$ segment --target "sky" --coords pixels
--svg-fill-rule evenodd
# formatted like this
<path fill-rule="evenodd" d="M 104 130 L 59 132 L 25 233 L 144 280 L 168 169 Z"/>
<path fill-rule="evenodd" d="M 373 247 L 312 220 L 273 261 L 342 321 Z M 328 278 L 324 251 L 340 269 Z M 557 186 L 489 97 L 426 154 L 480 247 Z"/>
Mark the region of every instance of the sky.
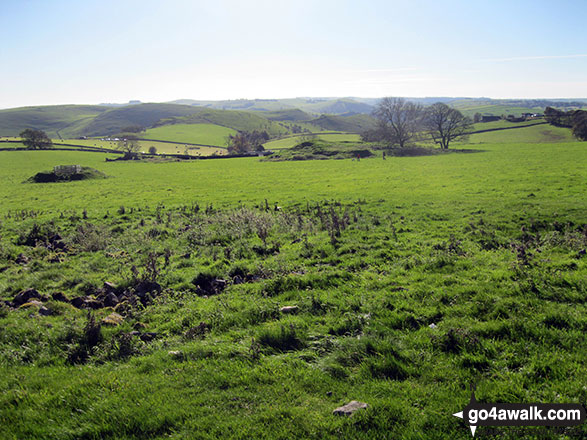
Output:
<path fill-rule="evenodd" d="M 306 97 L 384 97 L 587 98 L 587 0 L 485 0 L 292 0 L 158 0 L 0 0 L 0 109 L 31 105 L 114 103 L 127 101 L 162 102 L 178 99 L 254 99 Z"/>

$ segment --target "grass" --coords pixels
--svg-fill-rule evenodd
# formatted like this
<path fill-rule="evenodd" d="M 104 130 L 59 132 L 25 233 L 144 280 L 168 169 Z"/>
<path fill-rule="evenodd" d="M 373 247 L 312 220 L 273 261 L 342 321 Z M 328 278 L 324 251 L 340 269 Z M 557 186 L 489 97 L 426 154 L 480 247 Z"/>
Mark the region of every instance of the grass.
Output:
<path fill-rule="evenodd" d="M 100 292 L 106 280 L 131 295 L 147 279 L 159 283 L 162 293 L 117 309 L 125 318 L 121 327 L 100 326 L 101 341 L 95 334 L 96 325 L 114 310 L 97 309 L 92 322 L 86 312 L 52 299 L 44 303 L 54 314 L 41 317 L 31 304 L 16 310 L 0 309 L 0 438 L 62 439 L 87 438 L 470 438 L 470 431 L 452 416 L 469 401 L 469 383 L 477 383 L 477 399 L 486 402 L 587 403 L 584 386 L 587 276 L 584 183 L 587 177 L 585 147 L 580 143 L 501 142 L 466 146 L 480 153 L 329 161 L 261 162 L 255 158 L 166 163 L 104 162 L 104 154 L 56 151 L 0 152 L 0 297 L 9 301 L 23 288 L 33 287 L 46 295 L 62 291 L 68 298 Z M 76 163 L 104 172 L 108 179 L 43 185 L 22 183 L 29 177 L 52 166 Z M 584 425 L 560 433 L 551 428 L 497 428 L 496 435 L 506 438 L 584 438 Z M 367 402 L 370 408 L 350 418 L 332 416 L 333 409 L 352 400 Z M 151 342 L 127 335 L 133 331 L 157 333 Z M 86 354 L 85 363 L 70 365 L 74 354 Z M 297 305 L 296 313 L 283 313 L 280 307 Z M 206 290 L 206 280 L 217 283 L 221 288 Z"/>
<path fill-rule="evenodd" d="M 548 143 L 571 142 L 575 141 L 570 130 L 567 128 L 553 126 L 547 124 L 543 125 L 534 125 L 526 127 L 520 127 L 515 129 L 474 134 L 470 136 L 469 143 L 486 143 L 490 144 L 497 143 L 511 143 L 516 144 L 521 142 L 528 143 Z M 483 129 L 481 126 L 485 124 L 477 124 L 475 128 Z"/>
<path fill-rule="evenodd" d="M 360 135 L 345 133 L 329 133 L 325 134 L 318 132 L 316 133 L 294 135 L 270 141 L 264 144 L 265 149 L 274 150 L 278 150 L 291 148 L 298 144 L 307 138 L 312 139 L 318 138 L 318 139 L 330 142 L 360 142 Z"/>
<path fill-rule="evenodd" d="M 181 142 L 195 144 L 200 144 L 225 147 L 227 136 L 236 133 L 234 129 L 212 124 L 173 124 L 149 129 L 140 136 L 146 139 L 162 140 L 176 142 Z"/>

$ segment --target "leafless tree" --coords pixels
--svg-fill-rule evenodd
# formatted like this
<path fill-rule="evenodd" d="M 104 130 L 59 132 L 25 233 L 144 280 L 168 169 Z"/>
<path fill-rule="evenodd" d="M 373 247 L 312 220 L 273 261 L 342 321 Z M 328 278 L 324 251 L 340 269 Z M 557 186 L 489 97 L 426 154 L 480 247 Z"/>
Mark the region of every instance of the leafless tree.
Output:
<path fill-rule="evenodd" d="M 397 146 L 403 148 L 416 139 L 421 128 L 422 110 L 422 106 L 408 101 L 402 98 L 390 97 L 386 97 L 381 100 L 373 112 L 373 116 L 377 119 L 377 128 L 371 133 L 371 137 L 384 142 L 390 147 Z"/>
<path fill-rule="evenodd" d="M 440 145 L 442 149 L 448 149 L 450 142 L 458 140 L 465 140 L 472 127 L 472 122 L 470 118 L 466 117 L 458 110 L 439 102 L 427 107 L 424 114 L 423 123 L 424 128 L 430 133 L 434 142 Z"/>
<path fill-rule="evenodd" d="M 123 151 L 127 157 L 136 155 L 140 150 L 141 146 L 139 140 L 130 136 L 124 139 L 120 139 L 117 144 L 117 149 Z"/>

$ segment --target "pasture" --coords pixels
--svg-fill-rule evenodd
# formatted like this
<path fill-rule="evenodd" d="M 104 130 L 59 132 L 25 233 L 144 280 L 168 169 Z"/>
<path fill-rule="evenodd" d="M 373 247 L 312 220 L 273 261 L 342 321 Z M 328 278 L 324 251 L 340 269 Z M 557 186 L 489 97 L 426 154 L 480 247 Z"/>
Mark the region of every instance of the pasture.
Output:
<path fill-rule="evenodd" d="M 38 314 L 38 304 L 0 308 L 0 437 L 10 439 L 147 438 L 337 438 L 470 438 L 470 430 L 451 415 L 469 402 L 469 384 L 477 383 L 477 400 L 491 402 L 585 403 L 587 307 L 586 152 L 582 142 L 537 143 L 531 141 L 490 143 L 487 138 L 471 139 L 478 153 L 330 161 L 262 162 L 255 158 L 176 162 L 104 162 L 105 154 L 56 151 L 0 152 L 0 298 L 10 302 L 22 289 L 35 288 L 44 296 L 61 291 L 68 300 L 86 295 L 97 297 L 108 281 L 123 301 L 115 307 L 98 308 L 91 313 L 55 299 L 43 301 L 51 316 Z M 83 164 L 107 174 L 107 179 L 51 184 L 22 183 L 37 172 L 62 164 Z M 587 426 L 562 429 L 494 428 L 499 438 L 579 438 L 587 436 Z M 349 418 L 333 416 L 333 409 L 352 400 L 369 403 L 369 408 Z M 160 287 L 139 298 L 140 287 L 148 281 Z M 123 318 L 116 326 L 106 319 L 115 311 Z"/>
<path fill-rule="evenodd" d="M 183 143 L 200 144 L 225 147 L 227 135 L 236 134 L 236 130 L 218 125 L 210 124 L 171 124 L 149 129 L 144 133 L 139 136 L 146 139 L 161 140 Z"/>

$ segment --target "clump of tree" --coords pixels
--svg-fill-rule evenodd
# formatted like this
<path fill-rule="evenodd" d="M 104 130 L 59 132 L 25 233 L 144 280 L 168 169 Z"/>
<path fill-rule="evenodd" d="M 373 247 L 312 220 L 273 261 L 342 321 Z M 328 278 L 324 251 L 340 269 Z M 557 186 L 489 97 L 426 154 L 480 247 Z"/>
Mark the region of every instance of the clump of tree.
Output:
<path fill-rule="evenodd" d="M 571 128 L 574 136 L 578 139 L 583 141 L 587 141 L 587 111 L 581 110 L 571 110 L 567 112 L 550 107 L 546 107 L 544 114 L 545 114 L 545 119 L 552 125 L 560 127 L 566 127 Z"/>
<path fill-rule="evenodd" d="M 123 128 L 122 127 L 122 132 L 125 133 L 139 133 L 145 131 L 145 127 L 144 127 L 140 125 L 131 125 Z"/>
<path fill-rule="evenodd" d="M 140 150 L 141 146 L 139 141 L 136 136 L 128 136 L 123 139 L 120 139 L 117 143 L 117 149 L 124 152 L 124 158 L 129 159 L 135 158 Z"/>
<path fill-rule="evenodd" d="M 587 141 L 587 111 L 583 111 L 579 110 L 580 111 L 576 111 L 573 117 L 573 122 L 572 131 L 574 136 L 578 139 L 582 141 Z"/>
<path fill-rule="evenodd" d="M 48 148 L 52 146 L 52 141 L 45 132 L 41 130 L 31 129 L 26 129 L 20 133 L 19 137 L 20 136 L 24 145 L 29 149 L 43 149 Z"/>
<path fill-rule="evenodd" d="M 423 107 L 419 104 L 407 101 L 403 98 L 387 97 L 381 100 L 373 112 L 373 116 L 376 118 L 377 122 L 376 128 L 366 135 L 366 138 L 383 142 L 389 147 L 397 146 L 403 148 L 407 146 L 417 139 L 421 129 L 422 111 Z"/>
<path fill-rule="evenodd" d="M 265 131 L 259 131 L 256 130 L 252 131 L 240 131 L 233 135 L 229 135 L 227 138 L 227 149 L 230 154 L 242 154 L 257 151 L 264 151 L 263 144 L 269 140 L 270 138 L 269 134 Z"/>
<path fill-rule="evenodd" d="M 389 148 L 405 148 L 411 146 L 417 141 L 430 136 L 442 149 L 447 149 L 452 141 L 465 139 L 472 126 L 472 121 L 457 110 L 443 103 L 436 103 L 427 107 L 406 100 L 402 98 L 389 97 L 381 99 L 372 114 L 377 121 L 376 128 L 362 133 L 362 140 L 368 142 L 382 142 Z"/>
<path fill-rule="evenodd" d="M 438 102 L 426 108 L 422 119 L 424 128 L 428 131 L 436 144 L 439 144 L 442 149 L 448 149 L 449 145 L 452 141 L 463 140 L 467 139 L 469 133 L 472 128 L 472 120 L 464 115 L 456 109 L 452 108 L 445 104 Z"/>

